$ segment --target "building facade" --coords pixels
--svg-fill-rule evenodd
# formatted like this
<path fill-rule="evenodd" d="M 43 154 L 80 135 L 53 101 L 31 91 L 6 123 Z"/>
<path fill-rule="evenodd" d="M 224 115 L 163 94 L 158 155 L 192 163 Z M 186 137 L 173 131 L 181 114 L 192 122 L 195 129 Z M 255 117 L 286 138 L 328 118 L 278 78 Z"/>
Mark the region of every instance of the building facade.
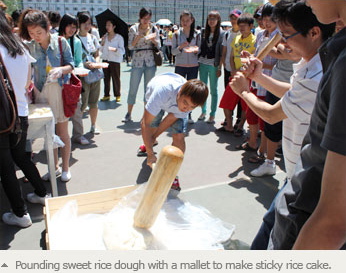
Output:
<path fill-rule="evenodd" d="M 162 18 L 170 19 L 172 22 L 179 23 L 179 17 L 182 10 L 186 9 L 192 12 L 196 20 L 196 25 L 204 25 L 205 23 L 208 12 L 212 10 L 218 10 L 220 13 L 223 21 L 228 21 L 228 14 L 235 8 L 242 9 L 243 5 L 249 1 L 247 0 L 191 0 L 187 1 L 181 0 L 144 0 L 142 1 L 128 0 L 50 0 L 46 1 L 38 0 L 23 0 L 22 3 L 23 8 L 31 8 L 49 11 L 57 11 L 62 15 L 66 13 L 76 15 L 78 11 L 85 10 L 89 10 L 92 16 L 94 16 L 108 8 L 109 8 L 116 14 L 126 22 L 132 24 L 138 21 L 138 15 L 139 11 L 143 6 L 152 9 L 153 13 L 152 21 L 154 22 Z"/>

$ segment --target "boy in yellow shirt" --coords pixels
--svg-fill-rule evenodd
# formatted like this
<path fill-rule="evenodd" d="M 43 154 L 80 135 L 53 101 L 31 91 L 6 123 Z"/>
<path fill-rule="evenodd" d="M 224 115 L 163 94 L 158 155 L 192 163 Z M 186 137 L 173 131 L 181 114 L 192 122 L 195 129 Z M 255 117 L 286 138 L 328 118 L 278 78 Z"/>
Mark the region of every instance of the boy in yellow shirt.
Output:
<path fill-rule="evenodd" d="M 251 30 L 253 27 L 254 20 L 252 15 L 244 13 L 240 15 L 237 22 L 239 28 L 240 34 L 236 36 L 233 40 L 231 44 L 232 49 L 230 59 L 231 70 L 231 74 L 230 81 L 237 71 L 239 71 L 242 66 L 241 62 L 240 57 L 242 50 L 247 51 L 252 54 L 255 52 L 255 45 L 256 37 L 252 34 Z M 224 94 L 220 102 L 219 107 L 229 111 L 233 111 L 241 98 L 233 92 L 229 85 L 228 85 L 225 90 Z M 242 117 L 241 121 L 237 126 L 237 128 L 231 126 L 233 122 L 232 118 L 226 117 L 227 127 L 226 125 L 224 131 L 234 132 L 235 136 L 242 136 L 244 131 L 243 127 L 245 120 L 245 111 L 248 112 L 246 103 L 241 99 L 242 113 Z M 251 128 L 251 124 L 258 125 L 258 119 L 256 115 L 249 109 L 249 116 L 246 112 L 246 119 Z"/>

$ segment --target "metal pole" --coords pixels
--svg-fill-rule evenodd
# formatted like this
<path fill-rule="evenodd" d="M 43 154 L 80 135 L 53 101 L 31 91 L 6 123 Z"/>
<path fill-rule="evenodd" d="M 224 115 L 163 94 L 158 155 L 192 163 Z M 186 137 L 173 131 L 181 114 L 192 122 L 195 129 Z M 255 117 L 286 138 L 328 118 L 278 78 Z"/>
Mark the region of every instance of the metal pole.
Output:
<path fill-rule="evenodd" d="M 204 14 L 205 4 L 205 0 L 203 0 L 202 11 L 202 29 L 204 25 Z"/>
<path fill-rule="evenodd" d="M 154 7 L 155 16 L 154 14 L 155 22 L 157 21 L 156 15 L 157 11 L 156 6 L 157 3 L 156 0 L 155 1 L 155 9 Z"/>
<path fill-rule="evenodd" d="M 177 23 L 176 22 L 176 0 L 174 0 L 174 11 L 173 24 Z"/>

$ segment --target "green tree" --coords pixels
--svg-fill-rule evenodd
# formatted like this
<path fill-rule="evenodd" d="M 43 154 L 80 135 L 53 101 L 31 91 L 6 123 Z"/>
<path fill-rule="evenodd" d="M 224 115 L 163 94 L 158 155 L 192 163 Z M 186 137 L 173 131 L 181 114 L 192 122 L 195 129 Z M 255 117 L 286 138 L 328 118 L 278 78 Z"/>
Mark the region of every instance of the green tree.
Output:
<path fill-rule="evenodd" d="M 22 8 L 21 5 L 21 1 L 17 0 L 2 0 L 6 5 L 7 6 L 6 13 L 11 14 L 12 14 L 13 11 L 17 9 L 21 9 Z"/>

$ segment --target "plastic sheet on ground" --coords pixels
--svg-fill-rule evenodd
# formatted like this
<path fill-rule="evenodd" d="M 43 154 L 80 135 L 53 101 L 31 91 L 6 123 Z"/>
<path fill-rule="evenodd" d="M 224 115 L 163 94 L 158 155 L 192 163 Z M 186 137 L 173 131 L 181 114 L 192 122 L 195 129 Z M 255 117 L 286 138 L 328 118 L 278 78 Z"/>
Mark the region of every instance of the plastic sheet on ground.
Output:
<path fill-rule="evenodd" d="M 235 226 L 224 222 L 219 219 L 212 216 L 205 208 L 193 205 L 178 198 L 167 199 L 162 208 L 155 223 L 149 230 L 139 229 L 133 227 L 133 219 L 136 208 L 144 192 L 145 185 L 143 185 L 126 196 L 108 213 L 103 215 L 95 214 L 89 214 L 78 216 L 78 210 L 76 201 L 70 201 L 52 217 L 49 232 L 51 245 L 56 249 L 86 249 L 90 250 L 111 249 L 157 249 L 180 250 L 197 250 L 224 249 L 222 243 L 230 239 L 234 231 Z"/>

